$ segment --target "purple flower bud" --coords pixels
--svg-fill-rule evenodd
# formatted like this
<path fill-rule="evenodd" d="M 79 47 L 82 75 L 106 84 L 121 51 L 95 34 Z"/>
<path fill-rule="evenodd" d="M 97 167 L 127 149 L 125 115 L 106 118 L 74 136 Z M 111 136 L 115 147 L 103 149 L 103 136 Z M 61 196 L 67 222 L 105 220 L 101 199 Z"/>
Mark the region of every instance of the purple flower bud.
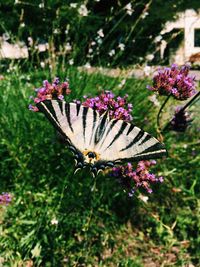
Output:
<path fill-rule="evenodd" d="M 63 95 L 59 95 L 58 98 L 59 100 L 63 100 L 64 98 L 64 96 Z"/>
<path fill-rule="evenodd" d="M 44 80 L 43 82 L 43 86 L 46 87 L 48 84 L 48 80 Z"/>
<path fill-rule="evenodd" d="M 180 132 L 184 132 L 190 124 L 192 121 L 188 112 L 184 111 L 181 110 L 181 107 L 177 107 L 175 111 L 174 117 L 172 119 L 170 123 L 170 129 L 174 131 Z"/>
<path fill-rule="evenodd" d="M 134 193 L 134 189 L 131 189 L 131 190 L 128 194 L 129 197 L 133 197 Z"/>
<path fill-rule="evenodd" d="M 7 205 L 11 202 L 12 198 L 10 193 L 6 193 L 4 191 L 1 195 L 0 193 L 0 205 Z"/>
<path fill-rule="evenodd" d="M 28 109 L 35 112 L 39 111 L 37 107 L 30 104 L 28 108 L 30 108 Z"/>
<path fill-rule="evenodd" d="M 60 82 L 59 78 L 57 77 L 55 77 L 53 81 L 53 84 L 58 85 Z"/>
<path fill-rule="evenodd" d="M 151 194 L 153 191 L 150 187 L 149 189 L 148 187 L 147 192 Z"/>

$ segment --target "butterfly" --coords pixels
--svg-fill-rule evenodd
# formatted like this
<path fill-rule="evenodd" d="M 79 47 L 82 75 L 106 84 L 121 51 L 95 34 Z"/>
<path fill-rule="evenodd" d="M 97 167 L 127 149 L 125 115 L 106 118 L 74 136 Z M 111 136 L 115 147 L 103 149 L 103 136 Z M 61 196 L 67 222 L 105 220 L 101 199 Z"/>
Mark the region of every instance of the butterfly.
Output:
<path fill-rule="evenodd" d="M 122 120 L 110 119 L 108 110 L 101 115 L 94 109 L 75 103 L 70 103 L 60 100 L 45 100 L 37 104 L 38 109 L 43 113 L 64 138 L 69 148 L 73 153 L 76 164 L 75 167 L 75 172 L 79 169 L 89 166 L 92 173 L 95 176 L 102 170 L 108 167 L 112 167 L 118 164 L 130 161 L 135 161 L 155 158 L 159 158 L 167 154 L 164 144 L 160 143 L 158 140 L 131 123 L 126 122 Z"/>

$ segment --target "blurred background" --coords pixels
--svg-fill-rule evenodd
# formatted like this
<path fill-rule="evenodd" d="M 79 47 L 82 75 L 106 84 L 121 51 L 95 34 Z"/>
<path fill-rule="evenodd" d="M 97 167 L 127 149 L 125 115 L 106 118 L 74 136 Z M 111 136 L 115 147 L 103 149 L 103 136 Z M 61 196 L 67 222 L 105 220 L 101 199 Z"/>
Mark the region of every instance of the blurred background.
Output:
<path fill-rule="evenodd" d="M 55 64 L 82 66 L 82 65 L 122 67 L 138 64 L 146 64 L 150 65 L 175 63 L 182 64 L 189 60 L 197 68 L 199 67 L 200 55 L 200 21 L 198 9 L 200 5 L 197 0 L 185 1 L 130 1 L 103 0 L 97 1 L 18 1 L 10 1 L 1 1 L 0 6 L 0 49 L 1 67 L 7 68 L 8 62 L 17 59 L 25 66 L 28 65 L 53 68 Z"/>
<path fill-rule="evenodd" d="M 111 90 L 117 96 L 129 95 L 127 101 L 133 105 L 133 123 L 155 136 L 159 136 L 156 125 L 157 115 L 166 97 L 147 91 L 147 85 L 152 84 L 152 77 L 159 66 L 165 67 L 175 63 L 180 67 L 188 61 L 191 66 L 190 74 L 196 76 L 196 88 L 199 92 L 200 68 L 200 1 L 196 0 L 150 0 L 132 1 L 124 0 L 88 0 L 84 1 L 38 0 L 31 1 L 9 0 L 0 0 L 0 180 L 0 195 L 7 191 L 9 195 L 8 203 L 0 203 L 0 267 L 67 266 L 97 266 L 142 267 L 177 266 L 192 267 L 200 266 L 200 149 L 200 103 L 198 97 L 187 110 L 190 119 L 183 131 L 166 131 L 162 137 L 170 155 L 165 159 L 159 160 L 151 172 L 164 177 L 164 183 L 152 185 L 153 193 L 149 194 L 144 190 L 137 191 L 131 199 L 116 179 L 107 173 L 99 175 L 95 181 L 86 169 L 74 176 L 74 162 L 71 154 L 42 115 L 28 110 L 28 105 L 33 102 L 36 88 L 41 88 L 44 80 L 52 82 L 55 77 L 59 77 L 61 82 L 68 81 L 71 92 L 66 101 L 83 100 L 83 96 L 92 97 L 96 96 L 104 90 Z M 181 101 L 170 99 L 161 114 L 160 123 L 163 127 L 174 115 L 176 108 L 185 105 L 189 100 Z"/>

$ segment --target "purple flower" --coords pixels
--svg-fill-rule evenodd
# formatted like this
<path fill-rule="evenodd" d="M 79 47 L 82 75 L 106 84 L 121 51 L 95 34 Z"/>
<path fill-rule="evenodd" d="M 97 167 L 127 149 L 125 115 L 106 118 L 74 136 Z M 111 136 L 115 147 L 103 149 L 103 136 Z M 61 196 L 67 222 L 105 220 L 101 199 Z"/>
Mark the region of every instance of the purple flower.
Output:
<path fill-rule="evenodd" d="M 58 98 L 59 100 L 63 100 L 64 98 L 64 96 L 63 95 L 59 95 Z"/>
<path fill-rule="evenodd" d="M 156 177 L 155 174 L 149 173 L 149 168 L 155 165 L 157 161 L 153 160 L 151 161 L 142 161 L 138 162 L 138 164 L 135 170 L 134 171 L 133 167 L 131 163 L 129 163 L 125 166 L 113 167 L 111 175 L 115 177 L 116 177 L 128 193 L 129 196 L 132 196 L 135 191 L 140 187 L 145 189 L 148 193 L 152 193 L 152 188 L 151 190 L 150 184 L 159 182 L 162 183 L 163 181 L 163 177 Z"/>
<path fill-rule="evenodd" d="M 2 192 L 4 193 L 0 194 L 0 205 L 8 205 L 11 201 L 11 194 L 9 193 Z"/>
<path fill-rule="evenodd" d="M 153 86 L 147 86 L 147 89 L 158 92 L 161 95 L 172 95 L 175 99 L 180 100 L 185 100 L 192 96 L 196 93 L 195 86 L 195 77 L 187 75 L 189 74 L 189 72 L 190 66 L 186 64 L 179 69 L 177 65 L 173 64 L 170 68 L 159 69 L 157 73 L 153 78 Z"/>
<path fill-rule="evenodd" d="M 30 104 L 29 106 L 29 110 L 36 112 L 39 111 L 37 107 Z"/>
<path fill-rule="evenodd" d="M 55 77 L 53 81 L 53 84 L 58 85 L 59 85 L 60 81 L 58 77 Z"/>
<path fill-rule="evenodd" d="M 116 119 L 120 119 L 126 121 L 130 121 L 132 120 L 132 116 L 130 114 L 132 110 L 132 104 L 128 104 L 126 98 L 127 100 L 128 95 L 127 95 L 123 97 L 117 97 L 116 99 L 113 93 L 109 91 L 104 91 L 106 92 L 102 92 L 99 96 L 93 98 L 89 98 L 85 96 L 84 97 L 86 100 L 82 103 L 84 106 L 96 109 L 100 114 L 101 115 L 107 110 L 109 110 L 109 115 L 111 119 L 115 118 Z"/>
<path fill-rule="evenodd" d="M 35 99 L 34 97 L 33 99 L 35 103 L 38 103 L 47 99 L 56 99 L 63 100 L 65 95 L 67 95 L 71 93 L 71 91 L 69 88 L 69 83 L 66 81 L 62 83 L 60 83 L 60 81 L 58 77 L 56 77 L 53 81 L 53 83 L 52 84 L 47 81 L 49 80 L 44 80 L 43 82 L 43 86 L 40 88 L 35 89 L 36 95 Z M 35 112 L 39 111 L 37 107 L 33 105 L 29 105 L 29 110 L 31 110 Z"/>
<path fill-rule="evenodd" d="M 191 120 L 189 113 L 184 110 L 182 112 L 181 107 L 176 107 L 175 113 L 174 116 L 170 122 L 170 129 L 171 129 L 178 132 L 184 132 L 190 124 L 192 122 L 192 118 Z"/>
<path fill-rule="evenodd" d="M 75 99 L 74 101 L 73 99 L 73 102 L 79 105 L 81 104 L 80 100 Z"/>

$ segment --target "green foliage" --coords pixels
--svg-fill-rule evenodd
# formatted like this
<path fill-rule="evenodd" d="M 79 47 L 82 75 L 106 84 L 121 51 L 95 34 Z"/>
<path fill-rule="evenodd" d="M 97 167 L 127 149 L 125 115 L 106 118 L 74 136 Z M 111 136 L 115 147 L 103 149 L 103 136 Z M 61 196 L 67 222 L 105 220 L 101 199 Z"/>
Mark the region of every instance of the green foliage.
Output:
<path fill-rule="evenodd" d="M 33 89 L 41 85 L 42 80 L 52 78 L 49 72 L 34 72 L 22 74 L 17 70 L 0 81 L 1 92 L 0 99 L 1 124 L 0 133 L 0 163 L 1 191 L 9 191 L 13 197 L 12 203 L 8 206 L 0 208 L 0 261 L 6 266 L 24 266 L 32 261 L 35 266 L 118 266 L 122 267 L 135 266 L 148 266 L 152 261 L 160 265 L 164 262 L 178 266 L 184 266 L 190 262 L 199 263 L 199 251 L 200 241 L 199 237 L 200 183 L 198 179 L 200 174 L 199 155 L 196 146 L 198 139 L 197 120 L 193 122 L 193 126 L 184 134 L 169 133 L 165 140 L 169 151 L 169 158 L 160 161 L 154 172 L 159 174 L 163 174 L 165 181 L 163 185 L 155 185 L 153 194 L 149 196 L 147 204 L 136 197 L 130 199 L 115 180 L 107 175 L 100 175 L 95 181 L 90 175 L 87 169 L 73 176 L 73 161 L 72 156 L 64 145 L 58 141 L 54 131 L 42 115 L 28 110 L 29 96 L 33 94 Z M 155 107 L 147 98 L 150 93 L 145 89 L 147 81 L 131 79 L 127 79 L 123 88 L 118 87 L 123 78 L 112 78 L 98 74 L 89 75 L 74 68 L 70 68 L 64 72 L 57 73 L 62 78 L 69 77 L 72 92 L 71 99 L 80 99 L 85 94 L 95 95 L 102 89 L 112 90 L 117 95 L 129 94 L 129 100 L 133 105 L 134 123 L 155 135 Z"/>
<path fill-rule="evenodd" d="M 109 65 L 113 66 L 120 65 L 126 66 L 132 64 L 145 62 L 145 56 L 151 53 L 155 53 L 154 63 L 159 60 L 156 54 L 159 43 L 155 42 L 155 37 L 159 36 L 162 29 L 167 21 L 175 20 L 177 16 L 177 12 L 181 12 L 188 8 L 198 9 L 200 6 L 200 2 L 195 0 L 185 1 L 180 0 L 176 1 L 172 0 L 168 1 L 156 0 L 126 1 L 128 0 L 110 1 L 103 0 L 99 1 L 90 0 L 85 3 L 84 1 L 33 1 L 29 0 L 25 1 L 15 0 L 4 1 L 0 0 L 0 35 L 8 32 L 12 43 L 18 40 L 24 41 L 29 47 L 29 60 L 31 59 L 33 65 L 39 65 L 40 61 L 38 55 L 37 45 L 40 43 L 47 43 L 48 47 L 47 52 L 40 56 L 48 65 L 49 61 L 53 61 L 55 54 L 59 57 L 61 62 L 69 63 L 70 59 L 73 59 L 75 65 L 82 65 L 88 62 L 94 65 Z M 171 34 L 161 37 L 169 43 L 173 39 Z M 32 37 L 32 45 L 28 38 Z M 100 29 L 104 35 L 98 33 Z M 121 43 L 123 47 L 120 48 Z M 109 53 L 113 51 L 112 55 Z"/>

